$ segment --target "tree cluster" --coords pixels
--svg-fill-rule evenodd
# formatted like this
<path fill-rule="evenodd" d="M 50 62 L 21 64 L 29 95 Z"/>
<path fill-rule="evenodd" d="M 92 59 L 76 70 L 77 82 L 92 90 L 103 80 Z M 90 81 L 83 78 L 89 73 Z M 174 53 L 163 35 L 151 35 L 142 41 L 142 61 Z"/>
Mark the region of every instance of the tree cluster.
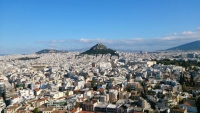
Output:
<path fill-rule="evenodd" d="M 180 84 L 182 85 L 191 86 L 191 87 L 195 86 L 194 76 L 192 75 L 190 75 L 190 80 L 185 79 L 184 74 L 180 76 Z"/>
<path fill-rule="evenodd" d="M 195 100 L 195 104 L 197 108 L 197 111 L 200 113 L 200 96 Z"/>
<path fill-rule="evenodd" d="M 200 62 L 188 61 L 183 61 L 171 60 L 167 59 L 163 59 L 161 60 L 153 60 L 158 62 L 156 63 L 160 63 L 166 65 L 173 65 L 185 67 L 187 69 L 192 68 L 190 67 L 196 66 L 200 67 Z M 194 68 L 192 69 L 196 70 L 196 68 Z"/>
<path fill-rule="evenodd" d="M 34 59 L 32 60 L 37 59 L 41 57 L 23 57 L 18 59 L 19 60 L 31 60 Z"/>

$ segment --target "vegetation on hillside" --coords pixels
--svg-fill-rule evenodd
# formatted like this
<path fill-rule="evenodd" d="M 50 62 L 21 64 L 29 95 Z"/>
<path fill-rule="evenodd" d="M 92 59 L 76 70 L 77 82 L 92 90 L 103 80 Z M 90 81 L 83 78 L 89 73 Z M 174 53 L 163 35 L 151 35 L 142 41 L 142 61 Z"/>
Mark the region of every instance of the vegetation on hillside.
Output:
<path fill-rule="evenodd" d="M 174 60 L 165 59 L 161 60 L 153 60 L 157 62 L 157 64 L 162 63 L 160 64 L 169 65 L 173 65 L 185 67 L 187 69 L 191 69 L 193 66 L 194 68 L 192 69 L 196 70 L 198 69 L 196 68 L 195 67 L 195 66 L 200 67 L 200 62 L 188 61 L 180 61 Z"/>
<path fill-rule="evenodd" d="M 82 53 L 81 54 L 81 55 L 86 54 L 91 55 L 104 54 L 111 54 L 113 56 L 119 56 L 119 54 L 115 53 L 117 52 L 113 50 L 108 48 L 104 45 L 100 43 L 97 44 L 90 49 Z"/>
<path fill-rule="evenodd" d="M 40 54 L 49 53 L 64 53 L 68 51 L 57 50 L 53 49 L 43 49 L 43 50 L 36 52 L 36 54 Z"/>
<path fill-rule="evenodd" d="M 41 57 L 23 57 L 18 59 L 19 60 L 28 60 L 37 59 Z"/>
<path fill-rule="evenodd" d="M 102 54 L 110 54 L 114 56 L 120 56 L 116 53 L 117 52 L 111 49 L 105 49 L 107 50 L 103 49 L 98 49 L 96 50 L 88 50 L 80 54 L 87 54 L 91 55 Z"/>

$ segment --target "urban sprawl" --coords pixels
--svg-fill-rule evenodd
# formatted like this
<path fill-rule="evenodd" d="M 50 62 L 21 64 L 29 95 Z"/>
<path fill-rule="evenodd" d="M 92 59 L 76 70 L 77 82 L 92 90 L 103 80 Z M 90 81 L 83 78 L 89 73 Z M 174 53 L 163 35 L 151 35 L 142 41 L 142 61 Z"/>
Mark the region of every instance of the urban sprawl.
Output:
<path fill-rule="evenodd" d="M 150 52 L 150 53 L 141 51 L 140 53 L 134 53 L 118 52 L 119 56 L 111 56 L 110 54 L 100 55 L 79 55 L 79 52 L 55 53 L 38 54 L 16 55 L 12 55 L 0 56 L 0 111 L 6 113 L 197 113 L 200 106 L 200 55 L 200 51 L 189 51 L 185 52 L 181 51 L 172 51 Z"/>

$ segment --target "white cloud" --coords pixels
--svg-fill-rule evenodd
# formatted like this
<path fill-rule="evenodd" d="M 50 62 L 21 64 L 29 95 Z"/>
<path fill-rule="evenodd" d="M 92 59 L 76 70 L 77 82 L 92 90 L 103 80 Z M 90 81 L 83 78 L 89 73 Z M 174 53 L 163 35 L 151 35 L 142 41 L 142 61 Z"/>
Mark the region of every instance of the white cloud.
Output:
<path fill-rule="evenodd" d="M 84 42 L 85 43 L 91 41 L 88 39 L 82 38 L 81 37 L 80 42 Z"/>
<path fill-rule="evenodd" d="M 110 48 L 124 50 L 122 49 L 135 50 L 144 50 L 151 51 L 158 50 L 162 50 L 177 46 L 182 44 L 198 40 L 200 40 L 200 32 L 198 31 L 184 31 L 180 33 L 170 33 L 167 35 L 162 37 L 152 38 L 138 38 L 120 39 L 112 39 L 94 38 L 83 38 L 77 39 L 59 40 L 41 41 L 36 42 L 39 43 L 51 48 L 62 49 L 72 49 L 89 48 L 97 43 L 102 43 L 109 47 Z"/>
<path fill-rule="evenodd" d="M 200 31 L 200 27 L 199 27 L 195 29 L 198 31 Z"/>
<path fill-rule="evenodd" d="M 56 43 L 58 41 L 54 39 L 49 42 L 53 43 Z"/>
<path fill-rule="evenodd" d="M 195 34 L 195 32 L 189 31 L 183 31 L 182 34 L 185 35 L 190 35 Z"/>
<path fill-rule="evenodd" d="M 164 36 L 166 37 L 158 38 L 157 37 L 158 40 L 167 41 L 175 40 L 175 39 L 180 37 L 175 36 Z"/>
<path fill-rule="evenodd" d="M 67 41 L 63 40 L 58 40 L 59 43 L 65 43 Z"/>
<path fill-rule="evenodd" d="M 111 48 L 118 49 L 124 49 L 141 50 L 159 50 L 166 49 L 180 45 L 186 43 L 198 40 L 200 40 L 200 33 L 198 32 L 186 31 L 181 32 L 183 33 L 171 33 L 163 37 L 153 38 L 140 38 L 122 39 L 103 39 L 99 38 L 95 39 L 86 39 L 88 38 L 81 39 L 79 43 L 82 43 L 87 44 L 88 47 L 90 47 L 95 44 L 100 42 L 105 44 L 106 45 Z"/>
<path fill-rule="evenodd" d="M 90 39 L 84 38 L 80 38 L 82 39 L 77 40 L 83 43 L 113 43 L 115 41 L 113 40 L 104 39 L 98 38 Z"/>

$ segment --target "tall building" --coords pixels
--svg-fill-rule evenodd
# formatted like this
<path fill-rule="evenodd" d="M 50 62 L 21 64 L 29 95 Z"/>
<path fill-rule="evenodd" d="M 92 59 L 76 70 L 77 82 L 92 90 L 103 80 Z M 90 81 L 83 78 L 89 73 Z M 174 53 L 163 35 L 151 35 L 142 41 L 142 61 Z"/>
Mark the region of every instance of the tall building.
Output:
<path fill-rule="evenodd" d="M 117 101 L 118 91 L 114 89 L 110 89 L 109 92 L 109 98 L 110 102 L 116 102 Z"/>

